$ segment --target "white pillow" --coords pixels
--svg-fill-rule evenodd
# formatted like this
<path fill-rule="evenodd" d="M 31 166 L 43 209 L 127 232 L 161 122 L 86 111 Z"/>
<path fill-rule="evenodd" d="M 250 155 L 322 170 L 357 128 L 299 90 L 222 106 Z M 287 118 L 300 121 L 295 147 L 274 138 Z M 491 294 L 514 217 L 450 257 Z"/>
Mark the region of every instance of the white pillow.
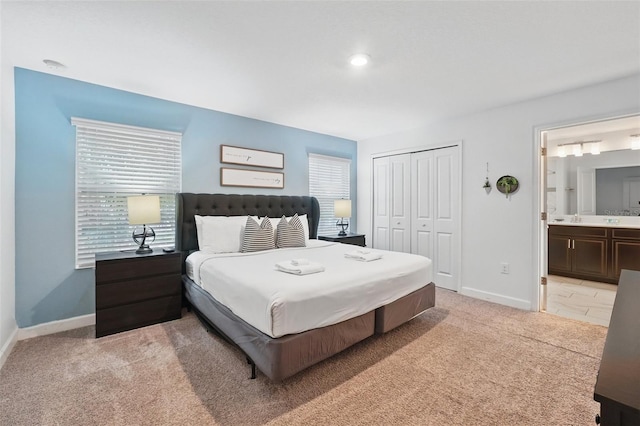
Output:
<path fill-rule="evenodd" d="M 302 215 L 299 215 L 298 217 L 302 223 L 302 224 L 304 231 L 305 241 L 310 239 L 310 234 L 308 221 L 307 216 L 306 214 Z M 274 238 L 278 237 L 277 236 L 276 234 L 278 223 L 280 222 L 281 218 L 270 218 L 271 223 L 274 228 Z M 292 216 L 290 217 L 286 217 L 287 221 L 289 221 L 294 217 Z"/>
<path fill-rule="evenodd" d="M 214 253 L 227 253 L 240 252 L 247 216 L 233 216 L 229 217 L 223 216 L 203 216 L 195 215 L 196 226 L 199 250 Z"/>

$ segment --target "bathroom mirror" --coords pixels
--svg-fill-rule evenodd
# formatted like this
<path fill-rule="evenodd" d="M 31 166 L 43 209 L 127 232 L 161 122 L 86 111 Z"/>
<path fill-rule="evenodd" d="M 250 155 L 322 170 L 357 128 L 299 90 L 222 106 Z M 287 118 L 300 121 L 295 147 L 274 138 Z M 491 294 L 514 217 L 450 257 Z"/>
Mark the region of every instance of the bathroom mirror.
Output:
<path fill-rule="evenodd" d="M 547 212 L 552 216 L 575 215 L 640 216 L 640 115 L 571 127 L 549 131 L 547 135 Z"/>

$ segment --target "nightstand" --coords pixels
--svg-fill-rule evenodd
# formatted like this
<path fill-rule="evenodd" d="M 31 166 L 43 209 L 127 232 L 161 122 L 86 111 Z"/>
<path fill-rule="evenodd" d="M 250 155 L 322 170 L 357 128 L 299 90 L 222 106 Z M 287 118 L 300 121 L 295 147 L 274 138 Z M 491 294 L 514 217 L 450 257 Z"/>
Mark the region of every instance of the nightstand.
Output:
<path fill-rule="evenodd" d="M 349 233 L 345 236 L 340 236 L 336 234 L 332 235 L 319 235 L 317 238 L 321 240 L 336 242 L 353 245 L 365 247 L 366 246 L 365 241 L 365 234 L 357 234 Z"/>
<path fill-rule="evenodd" d="M 134 252 L 118 252 L 97 254 L 95 273 L 96 338 L 161 322 L 181 318 L 181 256 L 179 252 L 165 253 L 159 248 L 152 253 L 139 255 Z"/>

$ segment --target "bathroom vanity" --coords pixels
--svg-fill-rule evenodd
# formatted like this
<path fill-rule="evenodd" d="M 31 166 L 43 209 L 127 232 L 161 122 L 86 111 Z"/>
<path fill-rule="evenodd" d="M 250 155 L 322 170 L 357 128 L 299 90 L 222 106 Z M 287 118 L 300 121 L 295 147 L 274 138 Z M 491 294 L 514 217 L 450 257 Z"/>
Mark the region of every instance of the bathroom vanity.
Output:
<path fill-rule="evenodd" d="M 572 223 L 550 223 L 548 227 L 548 274 L 564 276 L 587 280 L 613 283 L 617 283 L 622 269 L 640 271 L 640 226 L 621 226 L 606 224 Z"/>

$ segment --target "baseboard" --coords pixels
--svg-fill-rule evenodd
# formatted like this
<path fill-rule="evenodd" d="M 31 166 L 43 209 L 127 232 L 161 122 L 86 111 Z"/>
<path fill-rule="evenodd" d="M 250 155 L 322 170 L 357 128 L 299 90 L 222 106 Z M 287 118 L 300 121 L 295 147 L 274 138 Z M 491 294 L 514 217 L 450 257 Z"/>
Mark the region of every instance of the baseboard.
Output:
<path fill-rule="evenodd" d="M 505 296 L 489 292 L 483 291 L 468 287 L 462 287 L 458 293 L 471 297 L 496 303 L 508 306 L 525 310 L 531 310 L 531 301 L 515 298 Z"/>
<path fill-rule="evenodd" d="M 95 314 L 85 315 L 62 320 L 58 320 L 29 327 L 19 329 L 18 340 L 22 340 L 35 337 L 47 335 L 69 330 L 83 327 L 93 325 L 95 324 Z"/>
<path fill-rule="evenodd" d="M 15 328 L 9 337 L 7 341 L 0 350 L 0 369 L 1 369 L 18 340 L 18 332 L 19 330 L 16 326 Z"/>

